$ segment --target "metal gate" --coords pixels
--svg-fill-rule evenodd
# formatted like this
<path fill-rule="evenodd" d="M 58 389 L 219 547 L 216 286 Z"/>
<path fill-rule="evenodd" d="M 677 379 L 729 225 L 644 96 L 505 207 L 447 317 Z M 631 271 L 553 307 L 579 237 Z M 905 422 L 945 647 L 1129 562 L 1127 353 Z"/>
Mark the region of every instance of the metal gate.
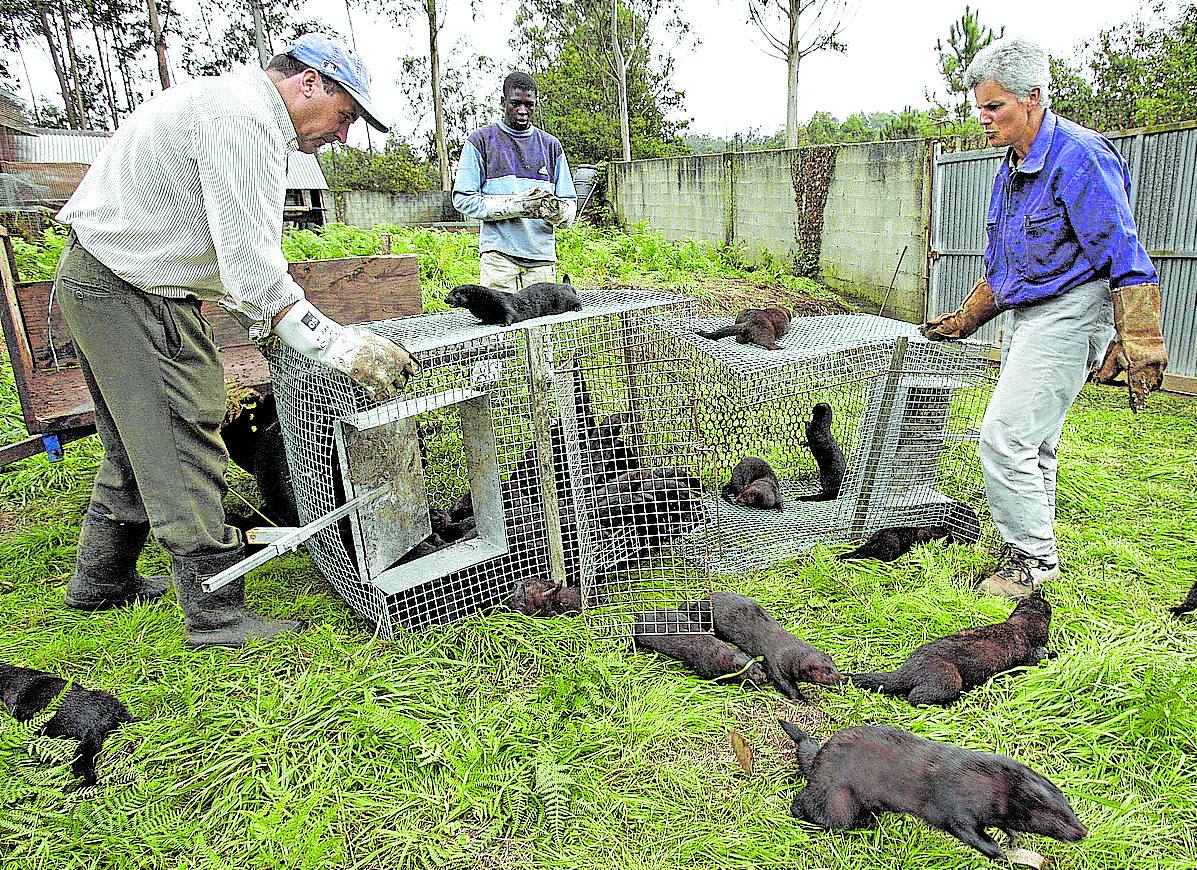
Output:
<path fill-rule="evenodd" d="M 1168 387 L 1197 393 L 1197 121 L 1177 125 L 1113 133 L 1107 136 L 1131 167 L 1131 204 L 1141 240 L 1159 271 L 1163 301 L 1163 330 L 1170 357 Z M 1006 152 L 1004 148 L 943 154 L 937 144 L 933 158 L 928 314 L 954 310 L 984 271 L 985 221 L 993 179 Z M 977 337 L 997 344 L 1004 317 L 979 330 Z"/>

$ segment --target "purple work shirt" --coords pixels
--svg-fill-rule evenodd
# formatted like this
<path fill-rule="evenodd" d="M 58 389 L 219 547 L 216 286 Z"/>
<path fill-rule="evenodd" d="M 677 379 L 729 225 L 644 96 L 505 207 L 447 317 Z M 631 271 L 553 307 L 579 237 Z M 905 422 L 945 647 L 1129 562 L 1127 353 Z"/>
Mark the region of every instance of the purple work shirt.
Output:
<path fill-rule="evenodd" d="M 1018 169 L 1011 166 L 1010 151 L 995 177 L 987 220 L 986 276 L 1000 309 L 1016 308 L 1063 294 L 1095 279 L 1109 279 L 1112 289 L 1158 282 L 1158 274 L 1139 240 L 1129 203 L 1130 176 L 1127 164 L 1109 141 L 1099 134 L 1047 111 L 1029 153 Z"/>

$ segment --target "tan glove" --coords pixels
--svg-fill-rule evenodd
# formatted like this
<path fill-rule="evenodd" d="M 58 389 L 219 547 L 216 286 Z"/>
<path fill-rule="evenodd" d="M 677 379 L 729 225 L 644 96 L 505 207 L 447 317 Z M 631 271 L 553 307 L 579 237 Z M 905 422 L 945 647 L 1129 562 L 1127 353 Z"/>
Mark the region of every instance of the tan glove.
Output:
<path fill-rule="evenodd" d="M 558 197 L 545 189 L 535 189 L 529 195 L 530 208 L 529 216 L 546 220 L 556 227 L 568 226 L 573 220 L 576 214 L 576 201 Z"/>
<path fill-rule="evenodd" d="M 397 343 L 356 326 L 344 326 L 331 319 L 305 299 L 300 299 L 290 307 L 273 330 L 284 343 L 305 356 L 346 375 L 361 386 L 372 400 L 379 402 L 388 400 L 403 391 L 409 377 L 420 373 L 420 363 L 407 350 Z"/>
<path fill-rule="evenodd" d="M 1115 328 L 1118 338 L 1111 343 L 1101 366 L 1094 374 L 1094 380 L 1107 385 L 1124 385 L 1116 379 L 1124 370 L 1127 374 L 1129 405 L 1133 412 L 1146 408 L 1148 394 L 1162 387 L 1164 373 L 1168 360 L 1161 329 L 1161 296 L 1158 284 L 1143 284 L 1113 290 Z"/>
<path fill-rule="evenodd" d="M 957 311 L 952 313 L 942 314 L 930 320 L 921 327 L 922 334 L 930 340 L 962 339 L 973 335 L 977 329 L 997 316 L 1000 312 L 995 302 L 993 293 L 986 279 L 982 277 L 976 283 Z"/>

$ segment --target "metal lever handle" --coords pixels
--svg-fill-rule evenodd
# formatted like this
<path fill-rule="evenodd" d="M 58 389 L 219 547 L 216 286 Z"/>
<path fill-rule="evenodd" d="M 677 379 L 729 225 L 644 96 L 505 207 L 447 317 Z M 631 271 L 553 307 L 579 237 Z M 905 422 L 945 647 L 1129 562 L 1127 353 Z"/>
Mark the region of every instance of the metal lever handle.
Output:
<path fill-rule="evenodd" d="M 206 592 L 213 592 L 242 577 L 250 571 L 287 552 L 296 550 L 299 546 L 318 532 L 352 512 L 372 502 L 390 490 L 389 485 L 382 485 L 350 500 L 332 511 L 304 526 L 297 528 L 274 541 L 256 553 L 202 582 L 201 587 Z"/>

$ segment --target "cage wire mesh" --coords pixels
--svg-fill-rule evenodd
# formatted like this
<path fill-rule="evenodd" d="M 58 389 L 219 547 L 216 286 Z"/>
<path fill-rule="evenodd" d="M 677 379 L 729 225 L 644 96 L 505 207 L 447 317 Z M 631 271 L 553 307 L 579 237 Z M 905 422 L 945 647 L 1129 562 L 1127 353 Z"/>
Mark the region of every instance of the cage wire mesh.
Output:
<path fill-rule="evenodd" d="M 693 361 L 699 448 L 708 458 L 701 473 L 709 522 L 680 544 L 695 561 L 709 553 L 708 564 L 713 573 L 733 573 L 766 567 L 809 550 L 813 545 L 861 541 L 879 529 L 902 526 L 926 526 L 965 542 L 978 541 L 986 501 L 976 453 L 980 422 L 996 376 L 982 345 L 965 342 L 929 342 L 912 325 L 871 315 L 830 315 L 795 319 L 775 351 L 696 335 L 730 323 L 728 318 L 664 318 L 661 326 Z M 779 480 L 782 510 L 765 510 L 731 503 L 719 495 L 737 463 L 748 455 L 767 460 Z M 827 500 L 801 500 L 821 492 L 818 463 L 806 443 L 807 424 L 819 402 L 831 408 L 830 432 L 842 450 L 845 462 L 838 496 Z"/>
<path fill-rule="evenodd" d="M 482 325 L 464 310 L 366 324 L 367 328 L 401 343 L 420 358 L 422 369 L 399 399 L 378 406 L 350 381 L 279 344 L 267 352 L 299 516 L 307 524 L 360 495 L 374 500 L 308 541 L 315 564 L 352 608 L 390 638 L 397 630 L 449 622 L 505 600 L 521 582 L 547 580 L 581 588 L 586 620 L 602 634 L 623 634 L 645 610 L 669 609 L 710 591 L 703 529 L 712 518 L 701 490 L 690 363 L 660 323 L 695 317 L 694 300 L 669 294 L 619 290 L 582 292 L 583 311 L 503 327 Z M 690 628 L 709 631 L 709 617 Z"/>

